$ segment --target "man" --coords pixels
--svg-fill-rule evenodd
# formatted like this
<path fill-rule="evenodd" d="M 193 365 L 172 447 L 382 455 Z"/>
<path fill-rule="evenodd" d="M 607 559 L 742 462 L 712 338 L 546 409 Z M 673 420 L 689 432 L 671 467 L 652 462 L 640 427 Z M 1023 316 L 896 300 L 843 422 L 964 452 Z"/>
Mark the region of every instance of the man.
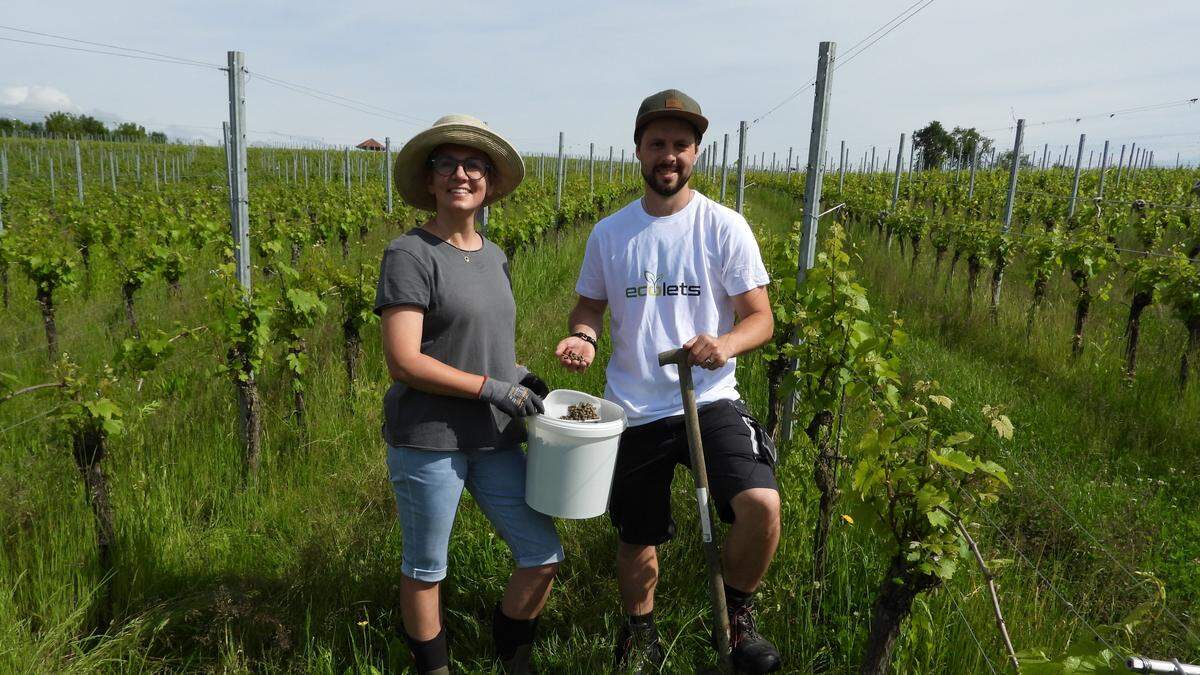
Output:
<path fill-rule="evenodd" d="M 690 462 L 677 371 L 658 366 L 657 353 L 683 345 L 689 352 L 689 363 L 702 369 L 695 372 L 696 395 L 710 487 L 720 518 L 731 525 L 722 550 L 734 665 L 743 672 L 762 673 L 780 669 L 780 652 L 756 631 L 751 600 L 775 553 L 780 533 L 780 502 L 774 472 L 774 447 L 738 398 L 734 359 L 764 344 L 773 334 L 773 318 L 766 289 L 768 278 L 756 241 L 744 217 L 690 188 L 689 181 L 707 120 L 694 100 L 677 90 L 666 90 L 644 99 L 635 122 L 634 138 L 645 184 L 644 196 L 598 223 L 589 238 L 576 288 L 579 298 L 569 317 L 569 336 L 559 343 L 556 353 L 565 368 L 580 373 L 592 363 L 605 309 L 611 308 L 612 355 L 607 370 L 606 397 L 622 406 L 631 423 L 621 440 L 610 501 L 610 519 L 618 531 L 617 576 L 626 615 L 616 647 L 617 665 L 639 672 L 656 669 L 664 658 L 653 619 L 654 595 L 659 575 L 656 548 L 676 533 L 669 502 L 675 466 Z"/>

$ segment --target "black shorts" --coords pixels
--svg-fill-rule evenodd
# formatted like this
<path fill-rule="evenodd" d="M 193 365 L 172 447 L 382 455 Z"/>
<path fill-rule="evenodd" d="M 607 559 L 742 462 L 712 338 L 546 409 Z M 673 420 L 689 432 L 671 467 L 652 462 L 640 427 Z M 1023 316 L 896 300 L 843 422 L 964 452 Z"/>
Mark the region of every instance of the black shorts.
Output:
<path fill-rule="evenodd" d="M 617 529 L 620 542 L 639 545 L 659 545 L 671 539 L 677 528 L 671 514 L 671 487 L 676 465 L 691 466 L 684 416 L 680 415 L 629 428 L 621 436 L 609 506 L 610 520 Z M 753 488 L 768 488 L 778 491 L 778 484 L 774 475 L 775 449 L 770 439 L 740 401 L 722 400 L 701 406 L 698 411 L 705 462 L 710 490 L 720 519 L 729 524 L 735 520 L 730 500 L 742 491 Z"/>

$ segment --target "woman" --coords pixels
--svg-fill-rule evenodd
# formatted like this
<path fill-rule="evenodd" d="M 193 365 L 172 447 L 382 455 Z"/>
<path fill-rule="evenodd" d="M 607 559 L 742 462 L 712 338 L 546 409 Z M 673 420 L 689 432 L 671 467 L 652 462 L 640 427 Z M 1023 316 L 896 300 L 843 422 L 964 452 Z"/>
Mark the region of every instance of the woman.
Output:
<path fill-rule="evenodd" d="M 401 606 L 406 638 L 420 673 L 448 673 L 448 652 L 438 588 L 446 575 L 449 537 L 463 488 L 469 489 L 481 509 L 511 549 L 516 566 L 493 616 L 493 638 L 507 672 L 526 672 L 537 618 L 547 599 L 557 567 L 564 555 L 551 519 L 530 509 L 524 501 L 525 463 L 518 445 L 523 436 L 523 417 L 543 411 L 544 383 L 515 363 L 515 306 L 505 253 L 474 229 L 478 210 L 514 190 L 524 176 L 523 161 L 513 146 L 479 120 L 465 115 L 447 115 L 409 141 L 395 160 L 395 186 L 404 201 L 434 213 L 425 223 L 391 242 L 384 253 L 374 310 L 380 316 L 384 353 L 393 383 L 384 399 L 384 436 L 403 535 Z"/>

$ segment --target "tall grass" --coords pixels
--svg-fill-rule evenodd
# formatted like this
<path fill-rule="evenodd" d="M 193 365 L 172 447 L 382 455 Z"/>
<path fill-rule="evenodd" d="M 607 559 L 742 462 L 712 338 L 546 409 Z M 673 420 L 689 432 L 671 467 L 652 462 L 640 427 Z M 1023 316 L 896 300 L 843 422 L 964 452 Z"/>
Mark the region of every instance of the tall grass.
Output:
<path fill-rule="evenodd" d="M 144 381 L 131 406 L 131 433 L 113 440 L 108 467 L 117 521 L 114 588 L 117 621 L 105 634 L 88 634 L 90 603 L 101 584 L 94 558 L 91 515 L 62 437 L 43 417 L 6 429 L 46 410 L 34 396 L 6 403 L 0 425 L 0 670 L 15 672 L 150 672 L 188 670 L 339 673 L 405 670 L 408 651 L 396 637 L 401 537 L 384 466 L 380 402 L 388 383 L 376 334 L 366 335 L 363 383 L 351 389 L 344 380 L 336 321 L 327 321 L 312 336 L 308 428 L 289 422 L 290 396 L 279 372 L 265 373 L 265 461 L 258 481 L 240 489 L 236 407 L 232 385 L 212 373 L 221 354 L 216 337 L 204 333 Z M 1038 578 L 1044 574 L 1093 625 L 1116 622 L 1148 593 L 1091 544 L 1033 483 L 1045 487 L 1122 562 L 1165 579 L 1175 612 L 1187 614 L 1197 602 L 1197 520 L 1185 490 L 1194 472 L 1195 402 L 1153 382 L 1157 366 L 1148 359 L 1133 390 L 1125 390 L 1107 370 L 1117 363 L 1098 341 L 1075 366 L 1054 356 L 1069 344 L 1059 323 L 1048 324 L 1028 349 L 1014 334 L 979 321 L 941 324 L 942 299 L 920 268 L 913 277 L 871 241 L 862 241 L 863 274 L 879 311 L 899 310 L 913 338 L 904 355 L 912 374 L 940 380 L 968 416 L 985 403 L 1005 405 L 1018 428 L 1017 441 L 1006 449 L 1033 474 L 998 456 L 1016 475 L 1017 489 L 1003 500 L 1000 525 L 1036 565 L 1002 565 L 1001 596 L 1018 648 L 1060 649 L 1087 631 Z M 813 607 L 810 540 L 816 501 L 809 448 L 802 442 L 786 450 L 778 470 L 783 500 L 783 542 L 758 598 L 760 629 L 784 649 L 788 671 L 854 671 L 883 564 L 869 535 L 840 518 L 835 525 L 823 608 Z M 535 661 L 542 672 L 591 672 L 608 669 L 620 610 L 614 577 L 615 534 L 605 518 L 557 522 L 568 556 L 543 620 Z M 554 387 L 601 393 L 610 340 L 602 338 L 599 362 L 583 376 L 558 369 L 552 351 L 563 335 L 588 226 L 558 231 L 512 257 L 512 273 L 518 308 L 518 357 Z M 507 550 L 469 497 L 463 501 L 451 546 L 445 603 L 454 661 L 464 672 L 493 672 L 489 620 L 511 567 Z M 953 584 L 920 602 L 895 654 L 897 673 L 977 673 L 1003 657 L 978 575 L 965 567 Z M 656 612 L 669 652 L 667 672 L 687 672 L 712 662 L 703 558 L 688 475 L 680 469 L 673 498 L 680 536 L 660 550 L 662 573 Z M 60 322 L 64 348 L 87 365 L 105 360 L 125 333 L 118 294 L 101 284 L 88 300 L 73 296 L 64 303 Z M 0 369 L 32 382 L 47 368 L 31 288 L 14 276 L 14 305 L 0 316 Z M 146 331 L 199 315 L 209 278 L 198 272 L 185 276 L 182 299 L 148 287 L 138 300 Z M 762 189 L 751 191 L 747 215 L 758 229 L 783 229 L 799 214 L 790 199 Z M 1136 631 L 1138 649 L 1186 658 L 1198 653 L 1165 618 Z M 766 400 L 762 361 L 754 355 L 739 360 L 739 389 L 759 414 Z M 393 231 L 376 232 L 352 253 L 351 263 L 374 264 Z M 1020 558 L 992 533 L 981 533 L 998 558 Z M 1174 339 L 1150 320 L 1146 328 L 1147 358 L 1154 342 Z M 1018 310 L 1004 310 L 1000 326 L 1023 325 Z M 865 422 L 848 424 L 849 448 Z M 1005 294 L 1021 292 L 1014 272 Z"/>

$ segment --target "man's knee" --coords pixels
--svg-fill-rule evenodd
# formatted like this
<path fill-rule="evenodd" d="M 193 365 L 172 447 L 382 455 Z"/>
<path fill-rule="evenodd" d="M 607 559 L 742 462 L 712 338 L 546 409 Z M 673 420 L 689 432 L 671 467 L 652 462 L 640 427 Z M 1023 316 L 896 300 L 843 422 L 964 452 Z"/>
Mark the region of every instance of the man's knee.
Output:
<path fill-rule="evenodd" d="M 631 544 L 619 541 L 617 553 L 617 558 L 619 563 L 636 563 L 649 564 L 656 560 L 656 547 L 647 545 Z"/>
<path fill-rule="evenodd" d="M 730 502 L 735 515 L 735 523 L 752 525 L 767 531 L 778 531 L 780 527 L 781 504 L 778 491 L 768 488 L 751 488 L 738 493 Z"/>

